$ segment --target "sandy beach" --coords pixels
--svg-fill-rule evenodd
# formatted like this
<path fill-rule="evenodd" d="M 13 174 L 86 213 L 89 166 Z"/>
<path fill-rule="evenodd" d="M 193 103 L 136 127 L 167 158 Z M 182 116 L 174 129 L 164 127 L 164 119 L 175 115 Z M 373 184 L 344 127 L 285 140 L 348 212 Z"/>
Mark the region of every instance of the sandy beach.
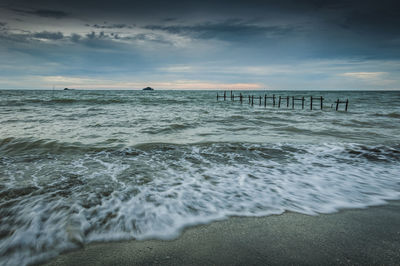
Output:
<path fill-rule="evenodd" d="M 153 240 L 90 244 L 79 250 L 60 255 L 45 265 L 152 265 L 156 264 L 173 265 L 266 265 L 291 264 L 296 265 L 303 264 L 324 265 L 328 264 L 365 265 L 398 265 L 400 258 L 400 201 L 395 201 L 386 205 L 354 210 L 343 210 L 338 213 L 314 216 L 305 215 L 294 213 L 285 213 L 280 215 L 256 218 L 233 217 L 223 221 L 189 228 L 177 239 L 170 241 Z"/>

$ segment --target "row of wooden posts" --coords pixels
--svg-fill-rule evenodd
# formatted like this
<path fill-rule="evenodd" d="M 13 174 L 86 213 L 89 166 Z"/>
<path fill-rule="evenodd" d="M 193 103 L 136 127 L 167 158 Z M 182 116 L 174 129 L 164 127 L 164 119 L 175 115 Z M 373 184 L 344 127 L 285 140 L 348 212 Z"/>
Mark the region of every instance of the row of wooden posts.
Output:
<path fill-rule="evenodd" d="M 300 97 L 290 96 L 275 96 L 275 93 L 271 96 L 267 96 L 265 93 L 264 96 L 258 95 L 260 96 L 248 95 L 248 102 L 252 107 L 254 104 L 254 100 L 259 99 L 259 105 L 262 106 L 262 98 L 264 101 L 264 107 L 267 107 L 267 99 L 272 99 L 272 106 L 274 107 L 277 105 L 278 108 L 280 108 L 282 103 L 286 100 L 286 107 L 289 108 L 291 98 L 291 105 L 292 109 L 295 109 L 295 102 L 300 102 L 303 110 L 305 106 L 305 100 L 306 100 L 304 96 Z M 323 105 L 324 100 L 323 96 L 317 97 L 310 96 L 310 110 L 313 110 L 313 105 L 315 102 L 319 102 L 320 109 L 322 110 L 324 106 Z M 235 95 L 231 90 L 230 95 L 230 99 L 235 102 L 235 98 L 239 98 L 240 103 L 243 104 L 243 99 L 247 97 L 241 94 Z M 336 106 L 336 111 L 340 110 L 339 109 L 339 104 L 345 104 L 345 111 L 347 111 L 349 100 L 341 101 L 338 98 L 335 102 Z M 217 93 L 217 102 L 221 97 L 225 101 L 227 98 L 226 92 L 225 90 L 223 96 Z M 330 107 L 333 108 L 333 103 Z"/>

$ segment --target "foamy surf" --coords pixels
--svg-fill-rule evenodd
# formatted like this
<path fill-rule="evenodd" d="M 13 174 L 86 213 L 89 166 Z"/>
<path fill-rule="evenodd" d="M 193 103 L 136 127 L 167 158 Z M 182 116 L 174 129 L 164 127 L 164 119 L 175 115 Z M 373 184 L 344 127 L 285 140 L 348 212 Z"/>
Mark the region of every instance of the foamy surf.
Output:
<path fill-rule="evenodd" d="M 126 239 L 169 239 L 177 237 L 184 227 L 227 218 L 231 216 L 259 216 L 282 213 L 288 211 L 314 215 L 321 213 L 331 213 L 346 208 L 363 208 L 400 198 L 400 151 L 398 146 L 372 146 L 336 143 L 312 145 L 289 144 L 205 143 L 183 145 L 159 143 L 150 143 L 128 148 L 105 151 L 94 151 L 82 154 L 78 149 L 75 156 L 58 154 L 33 159 L 27 163 L 23 160 L 11 157 L 2 160 L 1 215 L 1 228 L 2 236 L 0 244 L 1 265 L 22 265 L 41 261 L 67 249 L 75 248 L 94 241 L 112 241 Z"/>

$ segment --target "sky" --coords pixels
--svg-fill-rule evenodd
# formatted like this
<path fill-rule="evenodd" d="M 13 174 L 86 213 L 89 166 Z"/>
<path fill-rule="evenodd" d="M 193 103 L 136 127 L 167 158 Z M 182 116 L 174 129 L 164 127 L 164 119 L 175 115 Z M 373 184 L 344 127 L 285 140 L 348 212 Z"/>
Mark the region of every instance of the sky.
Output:
<path fill-rule="evenodd" d="M 276 1 L 233 0 L 229 1 L 194 1 L 172 0 L 167 1 L 89 0 L 54 1 L 48 0 L 0 0 L 0 89 L 61 89 L 65 87 L 79 89 L 139 89 L 150 86 L 156 89 L 245 89 L 280 90 L 400 90 L 400 2 L 383 0 L 377 1 L 286 0 Z"/>

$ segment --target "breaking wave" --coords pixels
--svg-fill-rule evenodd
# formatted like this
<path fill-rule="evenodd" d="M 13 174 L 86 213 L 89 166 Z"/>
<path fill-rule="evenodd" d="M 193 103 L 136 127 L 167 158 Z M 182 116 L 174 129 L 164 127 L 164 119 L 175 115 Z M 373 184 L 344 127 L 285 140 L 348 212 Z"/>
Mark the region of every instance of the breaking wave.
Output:
<path fill-rule="evenodd" d="M 56 255 L 62 251 L 75 248 L 94 241 L 111 241 L 125 239 L 170 239 L 178 236 L 182 229 L 188 226 L 223 219 L 233 215 L 248 216 L 262 216 L 290 211 L 312 215 L 335 212 L 344 208 L 362 208 L 383 203 L 387 200 L 400 199 L 400 146 L 328 143 L 324 144 L 273 144 L 221 143 L 209 142 L 193 144 L 145 143 L 130 147 L 91 147 L 87 145 L 59 143 L 55 141 L 9 138 L 0 140 L 0 180 L 0 265 L 21 265 L 40 262 Z"/>

